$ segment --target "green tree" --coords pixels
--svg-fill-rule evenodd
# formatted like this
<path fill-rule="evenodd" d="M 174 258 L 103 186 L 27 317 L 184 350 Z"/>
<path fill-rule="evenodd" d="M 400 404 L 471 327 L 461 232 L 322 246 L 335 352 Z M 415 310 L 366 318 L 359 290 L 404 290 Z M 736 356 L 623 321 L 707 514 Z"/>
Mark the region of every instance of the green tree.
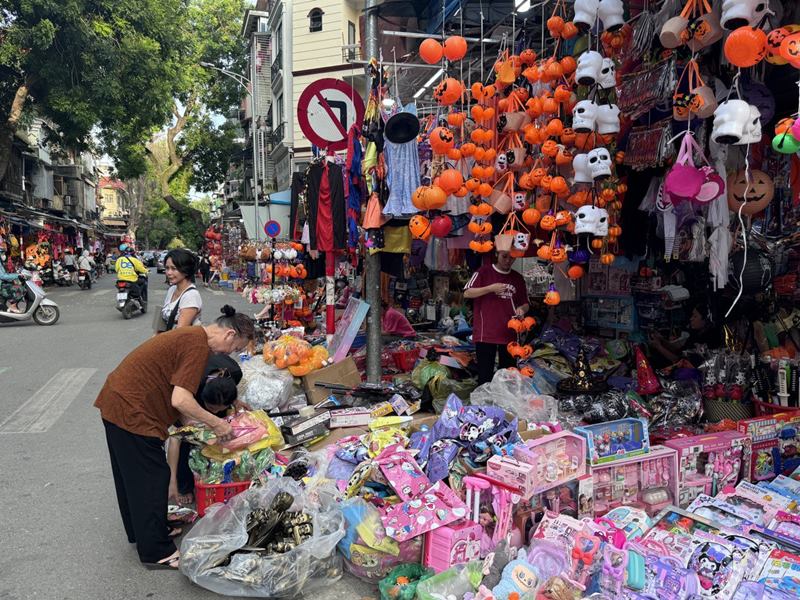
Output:
<path fill-rule="evenodd" d="M 97 127 L 107 152 L 118 161 L 123 176 L 134 176 L 144 172 L 145 164 L 142 144 L 156 127 L 161 127 L 169 117 L 177 81 L 183 79 L 183 46 L 190 34 L 180 16 L 185 13 L 188 0 L 0 0 L 0 180 L 4 177 L 9 162 L 14 135 L 22 123 L 25 110 L 32 110 L 52 120 L 58 127 L 59 142 L 79 148 L 87 147 L 91 130 Z"/>
<path fill-rule="evenodd" d="M 173 118 L 169 126 L 151 137 L 146 146 L 146 157 L 165 201 L 182 222 L 194 224 L 195 237 L 199 239 L 205 226 L 203 214 L 190 205 L 186 197 L 181 198 L 174 193 L 174 179 L 188 176 L 187 182 L 203 191 L 211 190 L 214 183 L 222 180 L 233 145 L 233 132 L 214 127 L 209 113 L 225 113 L 241 99 L 242 91 L 238 84 L 216 71 L 203 67 L 200 63 L 209 63 L 242 73 L 246 56 L 245 41 L 238 33 L 245 8 L 242 0 L 188 0 L 187 10 L 181 16 L 181 41 L 182 51 L 172 110 Z"/>

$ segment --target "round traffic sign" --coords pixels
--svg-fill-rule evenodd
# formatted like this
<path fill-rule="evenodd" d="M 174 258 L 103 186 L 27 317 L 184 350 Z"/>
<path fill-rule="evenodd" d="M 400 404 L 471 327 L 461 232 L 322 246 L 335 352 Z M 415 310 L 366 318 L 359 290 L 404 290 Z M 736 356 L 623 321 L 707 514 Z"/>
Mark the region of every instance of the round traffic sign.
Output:
<path fill-rule="evenodd" d="M 360 95 L 353 87 L 341 80 L 329 78 L 323 78 L 309 85 L 302 93 L 298 101 L 297 116 L 299 125 L 306 138 L 319 148 L 337 151 L 346 149 L 349 129 L 354 125 L 360 128 L 363 121 L 365 109 L 363 100 Z"/>
<path fill-rule="evenodd" d="M 281 226 L 276 220 L 270 220 L 265 223 L 264 227 L 264 231 L 267 236 L 271 238 L 277 238 L 281 231 Z"/>

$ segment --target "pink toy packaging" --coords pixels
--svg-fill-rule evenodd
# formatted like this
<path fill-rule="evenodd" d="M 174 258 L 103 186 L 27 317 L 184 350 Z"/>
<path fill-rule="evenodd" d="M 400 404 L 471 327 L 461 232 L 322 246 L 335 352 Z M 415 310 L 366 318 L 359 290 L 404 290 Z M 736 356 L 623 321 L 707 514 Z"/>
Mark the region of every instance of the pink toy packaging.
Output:
<path fill-rule="evenodd" d="M 422 494 L 431 486 L 431 482 L 408 451 L 399 446 L 393 446 L 386 449 L 376 460 L 388 482 L 402 500 L 409 500 Z"/>
<path fill-rule="evenodd" d="M 514 457 L 519 461 L 534 466 L 534 482 L 532 494 L 537 494 L 543 492 L 586 474 L 586 441 L 582 437 L 566 431 L 527 441 L 523 444 L 517 445 L 514 450 Z"/>
<path fill-rule="evenodd" d="M 644 509 L 651 517 L 676 500 L 678 496 L 678 454 L 675 449 L 659 446 L 653 446 L 648 454 L 619 459 L 611 463 L 593 466 L 592 471 L 594 494 L 594 511 L 596 516 L 601 516 L 613 509 L 624 505 Z"/>
<path fill-rule="evenodd" d="M 495 455 L 490 458 L 487 463 L 487 476 L 512 487 L 519 489 L 521 497 L 526 500 L 531 498 L 537 485 L 536 474 L 536 468 L 528 463 L 522 462 L 515 458 L 511 457 Z"/>
<path fill-rule="evenodd" d="M 574 427 L 574 433 L 579 435 L 586 439 L 589 463 L 594 466 L 629 457 L 648 453 L 650 449 L 648 426 L 646 420 L 637 418 L 627 418 L 613 421 L 578 427 Z"/>
<path fill-rule="evenodd" d="M 381 517 L 387 535 L 400 542 L 449 524 L 467 516 L 466 506 L 447 485 L 440 481 L 431 486 L 420 496 L 389 507 Z"/>
<path fill-rule="evenodd" d="M 681 507 L 686 507 L 700 494 L 714 496 L 727 486 L 734 486 L 739 480 L 742 467 L 743 456 L 749 451 L 750 439 L 746 434 L 734 431 L 720 432 L 667 440 L 665 446 L 675 449 L 678 453 L 679 466 L 678 495 L 675 504 Z"/>

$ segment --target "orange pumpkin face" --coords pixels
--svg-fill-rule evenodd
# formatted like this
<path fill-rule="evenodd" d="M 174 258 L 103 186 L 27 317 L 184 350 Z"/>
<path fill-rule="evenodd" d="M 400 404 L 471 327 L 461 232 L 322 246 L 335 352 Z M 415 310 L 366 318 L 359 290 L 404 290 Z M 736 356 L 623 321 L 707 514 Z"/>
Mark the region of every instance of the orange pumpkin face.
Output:
<path fill-rule="evenodd" d="M 753 66 L 759 62 L 766 56 L 767 46 L 767 38 L 766 34 L 763 30 L 748 26 L 744 26 L 733 31 L 726 39 L 723 47 L 725 56 L 730 63 L 737 67 L 744 68 Z"/>
<path fill-rule="evenodd" d="M 540 181 L 539 186 L 542 190 L 547 192 L 551 191 L 551 186 L 553 178 L 549 175 L 545 175 Z"/>
<path fill-rule="evenodd" d="M 560 139 L 563 144 L 567 146 L 572 146 L 575 142 L 576 134 L 572 128 L 564 128 L 561 134 Z"/>
<path fill-rule="evenodd" d="M 444 106 L 448 106 L 457 102 L 461 97 L 464 91 L 463 84 L 458 80 L 449 76 L 441 82 L 434 88 L 433 95 L 434 99 L 440 104 Z"/>
<path fill-rule="evenodd" d="M 543 260 L 549 260 L 551 256 L 551 249 L 549 245 L 544 244 L 537 249 L 537 257 Z"/>
<path fill-rule="evenodd" d="M 429 238 L 431 234 L 430 227 L 430 221 L 422 215 L 414 215 L 409 222 L 409 228 L 412 235 L 415 239 L 421 239 L 425 240 Z"/>
<path fill-rule="evenodd" d="M 560 302 L 560 296 L 559 292 L 555 288 L 552 284 L 550 288 L 545 295 L 544 299 L 544 303 L 550 306 L 557 306 Z"/>
<path fill-rule="evenodd" d="M 552 178 L 550 185 L 550 190 L 554 193 L 558 195 L 562 195 L 569 192 L 569 187 L 564 177 L 557 176 Z"/>
<path fill-rule="evenodd" d="M 520 61 L 525 65 L 532 65 L 536 61 L 537 55 L 535 51 L 529 48 L 524 50 L 520 54 Z"/>
<path fill-rule="evenodd" d="M 750 182 L 747 181 L 744 168 L 731 174 L 727 180 L 727 202 L 730 210 L 738 213 L 742 204 L 745 206 L 741 208 L 743 215 L 752 215 L 762 211 L 769 205 L 774 196 L 774 183 L 770 176 L 761 170 L 750 169 Z"/>
<path fill-rule="evenodd" d="M 551 254 L 550 260 L 556 264 L 565 262 L 567 260 L 567 256 L 566 249 L 557 245 L 556 247 L 552 249 Z"/>
<path fill-rule="evenodd" d="M 540 222 L 541 218 L 541 212 L 535 208 L 529 208 L 524 210 L 522 214 L 522 219 L 525 224 L 531 226 L 536 226 Z"/>
<path fill-rule="evenodd" d="M 540 223 L 540 228 L 545 231 L 550 231 L 554 230 L 557 226 L 555 216 L 551 214 L 549 214 L 542 217 Z"/>
<path fill-rule="evenodd" d="M 780 49 L 782 41 L 790 34 L 789 30 L 784 27 L 780 27 L 772 30 L 767 36 L 766 51 L 767 49 L 766 59 L 770 64 L 780 65 L 787 64 L 787 60 L 781 56 Z"/>
<path fill-rule="evenodd" d="M 448 150 L 454 147 L 455 139 L 451 130 L 446 127 L 441 126 L 434 128 L 430 135 L 430 144 L 433 151 L 438 154 L 446 154 Z"/>
<path fill-rule="evenodd" d="M 542 154 L 549 157 L 555 157 L 558 152 L 558 145 L 556 141 L 551 139 L 549 139 L 542 144 L 541 149 Z"/>

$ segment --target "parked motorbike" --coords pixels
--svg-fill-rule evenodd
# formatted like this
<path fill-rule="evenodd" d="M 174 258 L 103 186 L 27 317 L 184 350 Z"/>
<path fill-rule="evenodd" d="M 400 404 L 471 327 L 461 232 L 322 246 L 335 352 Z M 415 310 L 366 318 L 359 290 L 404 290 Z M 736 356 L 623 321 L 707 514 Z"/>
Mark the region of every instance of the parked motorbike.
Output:
<path fill-rule="evenodd" d="M 61 287 L 67 286 L 71 286 L 73 282 L 69 272 L 66 270 L 60 262 L 54 262 L 52 268 L 53 280 L 55 284 Z"/>
<path fill-rule="evenodd" d="M 83 269 L 78 269 L 78 279 L 79 287 L 84 290 L 87 290 L 91 288 L 92 280 L 92 275 L 90 271 Z"/>
<path fill-rule="evenodd" d="M 31 319 L 39 325 L 46 326 L 55 324 L 60 316 L 60 311 L 56 303 L 46 297 L 46 293 L 42 287 L 34 281 L 32 272 L 23 271 L 24 282 L 26 287 L 25 295 L 20 304 L 24 303 L 25 311 L 19 313 L 9 312 L 4 302 L 0 299 L 0 323 L 21 322 Z"/>
<path fill-rule="evenodd" d="M 116 307 L 118 311 L 122 312 L 123 318 L 127 320 L 131 318 L 138 311 L 144 314 L 147 309 L 147 301 L 142 296 L 141 292 L 148 279 L 145 277 L 140 277 L 138 283 L 135 284 L 131 282 L 118 280 L 116 283 L 117 295 L 117 300 Z"/>

